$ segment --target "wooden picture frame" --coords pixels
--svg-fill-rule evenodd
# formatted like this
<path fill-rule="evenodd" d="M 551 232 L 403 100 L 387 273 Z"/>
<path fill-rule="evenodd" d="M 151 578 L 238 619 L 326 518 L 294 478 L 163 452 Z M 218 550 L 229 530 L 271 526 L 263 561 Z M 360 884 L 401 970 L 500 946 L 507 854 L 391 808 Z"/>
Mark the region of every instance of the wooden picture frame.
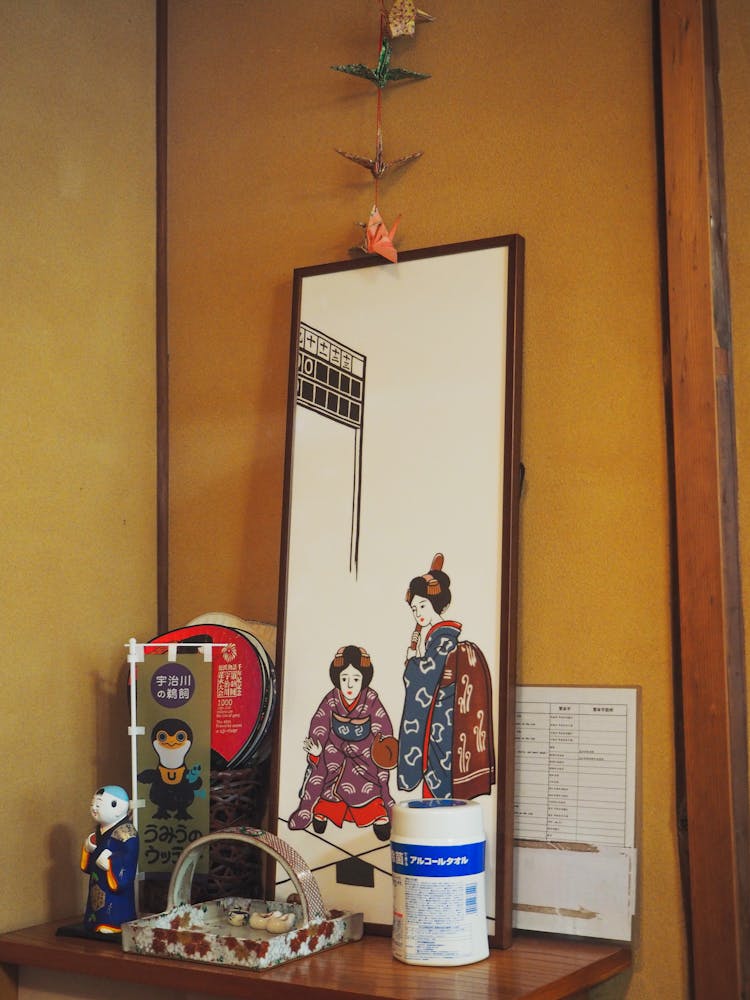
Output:
<path fill-rule="evenodd" d="M 275 721 L 270 824 L 304 856 L 319 881 L 326 906 L 364 913 L 367 930 L 389 933 L 392 914 L 388 817 L 393 803 L 429 794 L 481 800 L 487 843 L 485 859 L 488 933 L 492 946 L 509 947 L 511 939 L 518 515 L 521 473 L 520 448 L 521 344 L 524 240 L 513 235 L 403 252 L 394 266 L 372 256 L 295 270 L 279 606 L 279 707 Z M 285 896 L 283 873 L 276 872 L 275 897 Z M 429 660 L 431 677 L 425 684 L 416 673 Z"/>

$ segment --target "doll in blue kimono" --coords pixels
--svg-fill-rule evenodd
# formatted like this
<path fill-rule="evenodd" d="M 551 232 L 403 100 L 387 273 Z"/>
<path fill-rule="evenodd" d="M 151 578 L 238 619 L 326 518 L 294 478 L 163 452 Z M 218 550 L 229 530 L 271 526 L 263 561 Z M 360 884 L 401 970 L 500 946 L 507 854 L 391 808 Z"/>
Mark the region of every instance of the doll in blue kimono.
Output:
<path fill-rule="evenodd" d="M 136 918 L 135 885 L 139 848 L 138 834 L 130 818 L 129 796 L 121 786 L 107 785 L 96 790 L 91 802 L 91 814 L 98 827 L 87 837 L 82 846 L 80 868 L 89 875 L 89 891 L 84 917 L 84 931 L 94 937 L 120 935 L 122 924 Z"/>

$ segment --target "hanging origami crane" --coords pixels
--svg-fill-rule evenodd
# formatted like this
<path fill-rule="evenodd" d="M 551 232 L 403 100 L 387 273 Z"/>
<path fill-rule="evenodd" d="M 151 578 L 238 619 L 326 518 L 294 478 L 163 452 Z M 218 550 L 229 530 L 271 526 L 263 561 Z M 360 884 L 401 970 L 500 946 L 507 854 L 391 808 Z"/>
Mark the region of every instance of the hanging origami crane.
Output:
<path fill-rule="evenodd" d="M 383 154 L 382 129 L 378 122 L 375 157 L 370 159 L 336 148 L 337 153 L 370 171 L 376 180 L 383 176 L 388 169 L 395 169 L 423 155 L 421 151 L 412 153 L 394 160 L 386 161 Z"/>
<path fill-rule="evenodd" d="M 431 75 L 398 68 L 391 68 L 390 64 L 392 52 L 392 47 L 388 37 L 383 36 L 377 66 L 373 69 L 360 63 L 331 66 L 333 70 L 364 78 L 376 84 L 377 88 L 384 88 L 389 82 L 410 79 L 426 79 Z"/>
<path fill-rule="evenodd" d="M 417 21 L 435 21 L 432 16 L 417 8 L 413 0 L 395 0 L 388 14 L 387 25 L 389 34 L 391 38 L 407 35 L 411 36 L 415 34 Z"/>
<path fill-rule="evenodd" d="M 397 252 L 393 243 L 393 238 L 400 222 L 401 216 L 397 217 L 390 231 L 386 227 L 376 205 L 373 206 L 367 223 L 358 223 L 365 231 L 364 243 L 356 249 L 368 254 L 375 253 L 394 263 L 397 261 Z"/>
<path fill-rule="evenodd" d="M 360 63 L 331 66 L 333 70 L 370 80 L 377 88 L 376 124 L 377 128 L 375 154 L 373 158 L 364 157 L 336 148 L 337 153 L 370 171 L 375 181 L 374 203 L 367 223 L 358 223 L 365 231 L 363 243 L 352 250 L 369 254 L 377 254 L 392 262 L 397 262 L 397 252 L 393 241 L 401 216 L 399 215 L 389 231 L 386 226 L 377 207 L 379 196 L 379 181 L 386 171 L 394 169 L 420 157 L 423 153 L 415 152 L 387 162 L 383 155 L 382 121 L 383 92 L 388 83 L 396 81 L 427 79 L 431 75 L 391 66 L 392 50 L 391 40 L 402 36 L 415 34 L 417 20 L 431 21 L 435 19 L 417 8 L 414 0 L 394 0 L 389 11 L 385 5 L 385 0 L 376 0 L 380 12 L 379 37 L 380 50 L 376 68 L 371 68 Z"/>

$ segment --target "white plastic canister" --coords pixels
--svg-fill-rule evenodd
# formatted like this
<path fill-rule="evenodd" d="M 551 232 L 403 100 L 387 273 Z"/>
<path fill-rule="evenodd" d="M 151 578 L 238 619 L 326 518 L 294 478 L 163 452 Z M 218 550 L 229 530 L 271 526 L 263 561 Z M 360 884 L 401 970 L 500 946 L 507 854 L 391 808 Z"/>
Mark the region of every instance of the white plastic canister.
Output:
<path fill-rule="evenodd" d="M 394 957 L 408 964 L 443 966 L 470 964 L 489 956 L 485 906 L 485 840 L 481 808 L 479 803 L 453 799 L 423 799 L 396 804 L 392 812 L 391 854 L 393 885 L 393 919 L 392 946 Z"/>

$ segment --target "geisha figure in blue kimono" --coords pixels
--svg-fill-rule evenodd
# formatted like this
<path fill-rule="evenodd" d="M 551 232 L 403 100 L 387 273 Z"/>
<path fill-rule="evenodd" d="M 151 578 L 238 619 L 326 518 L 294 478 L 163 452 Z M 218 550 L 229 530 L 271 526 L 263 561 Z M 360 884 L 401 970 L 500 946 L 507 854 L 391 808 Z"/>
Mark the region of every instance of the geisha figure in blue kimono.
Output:
<path fill-rule="evenodd" d="M 368 653 L 360 647 L 349 645 L 339 648 L 330 665 L 329 673 L 333 686 L 320 703 L 312 717 L 303 748 L 307 754 L 307 768 L 300 794 L 300 805 L 288 820 L 290 829 L 301 830 L 311 825 L 316 833 L 323 833 L 329 821 L 341 828 L 346 821 L 359 827 L 372 827 L 378 840 L 387 841 L 390 835 L 393 799 L 389 791 L 389 769 L 372 758 L 383 759 L 377 752 L 381 744 L 393 737 L 392 723 L 376 692 L 370 686 L 374 670 Z"/>
<path fill-rule="evenodd" d="M 472 798 L 489 793 L 495 777 L 490 674 L 483 654 L 475 644 L 460 640 L 462 625 L 443 616 L 451 601 L 450 578 L 442 569 L 444 557 L 439 552 L 434 558 L 429 572 L 411 580 L 405 597 L 416 623 L 407 652 L 403 677 L 405 692 L 399 739 L 397 783 L 400 790 L 411 791 L 421 783 L 424 798 Z"/>
<path fill-rule="evenodd" d="M 92 936 L 117 935 L 121 933 L 121 924 L 136 918 L 135 885 L 139 847 L 138 833 L 130 820 L 128 794 L 121 786 L 108 785 L 97 789 L 92 799 L 91 814 L 98 828 L 87 837 L 82 846 L 80 868 L 89 875 L 89 891 L 84 917 L 84 931 Z"/>

